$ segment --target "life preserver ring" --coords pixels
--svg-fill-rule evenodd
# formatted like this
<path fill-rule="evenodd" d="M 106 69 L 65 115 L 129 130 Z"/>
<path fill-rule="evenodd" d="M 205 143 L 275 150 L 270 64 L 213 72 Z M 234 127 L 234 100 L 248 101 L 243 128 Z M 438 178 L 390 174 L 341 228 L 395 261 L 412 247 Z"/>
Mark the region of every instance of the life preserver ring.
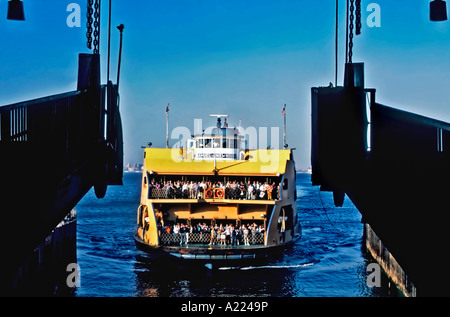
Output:
<path fill-rule="evenodd" d="M 222 188 L 217 188 L 219 189 L 215 189 L 215 193 L 214 191 L 215 197 L 219 198 L 223 198 L 224 195 L 223 190 Z"/>
<path fill-rule="evenodd" d="M 211 198 L 213 195 L 213 193 L 211 189 L 207 189 L 205 193 L 205 197 L 207 198 Z"/>

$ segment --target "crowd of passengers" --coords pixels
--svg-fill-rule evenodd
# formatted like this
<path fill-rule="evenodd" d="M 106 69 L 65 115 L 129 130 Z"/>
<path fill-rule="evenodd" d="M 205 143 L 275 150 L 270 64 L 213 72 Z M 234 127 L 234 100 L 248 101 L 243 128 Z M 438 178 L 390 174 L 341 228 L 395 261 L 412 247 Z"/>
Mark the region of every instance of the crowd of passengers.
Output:
<path fill-rule="evenodd" d="M 248 245 L 262 243 L 265 230 L 263 225 L 251 224 L 243 224 L 239 226 L 235 226 L 231 224 L 217 224 L 209 226 L 205 223 L 194 226 L 190 226 L 182 223 L 178 223 L 170 226 L 160 226 L 161 233 L 172 234 L 180 237 L 180 245 L 189 243 L 193 233 L 197 233 L 197 238 L 191 243 L 195 243 L 209 241 L 209 245 L 229 245 L 233 246 L 238 245 Z"/>
<path fill-rule="evenodd" d="M 170 181 L 172 180 L 157 182 L 153 180 L 149 185 L 149 198 L 161 198 L 174 199 L 178 198 L 187 199 L 200 199 L 209 198 L 213 195 L 220 195 L 219 198 L 232 199 L 245 199 L 249 200 L 268 199 L 279 199 L 278 190 L 278 185 L 274 182 L 271 184 L 264 182 L 255 181 L 246 183 L 242 181 L 229 181 L 225 183 L 221 182 L 201 181 L 197 182 L 191 181 Z M 219 188 L 219 192 L 213 192 Z"/>

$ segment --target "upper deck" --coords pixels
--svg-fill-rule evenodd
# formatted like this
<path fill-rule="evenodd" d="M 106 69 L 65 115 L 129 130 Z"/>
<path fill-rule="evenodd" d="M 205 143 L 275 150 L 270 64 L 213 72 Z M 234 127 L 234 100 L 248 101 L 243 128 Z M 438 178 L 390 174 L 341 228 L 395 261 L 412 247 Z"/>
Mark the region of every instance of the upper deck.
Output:
<path fill-rule="evenodd" d="M 186 145 L 187 151 L 186 156 L 188 156 L 194 160 L 216 160 L 218 159 L 227 161 L 228 160 L 245 160 L 246 141 L 244 136 L 240 129 L 235 127 L 233 128 L 228 127 L 227 120 L 226 122 L 227 115 L 209 115 L 213 117 L 217 117 L 217 123 L 216 127 L 209 127 L 197 134 L 192 136 L 192 139 L 187 140 Z M 221 118 L 224 118 L 224 122 L 222 126 L 221 122 Z"/>
<path fill-rule="evenodd" d="M 144 154 L 144 172 L 154 176 L 158 175 L 205 176 L 257 176 L 264 177 L 279 176 L 285 173 L 287 161 L 292 160 L 291 150 L 287 149 L 282 150 L 276 149 L 248 149 L 245 135 L 249 135 L 249 139 L 254 138 L 240 127 L 229 128 L 226 121 L 227 115 L 210 115 L 217 118 L 217 126 L 207 128 L 188 139 L 185 146 L 169 148 L 146 148 Z M 221 118 L 225 118 L 223 125 L 221 123 Z"/>

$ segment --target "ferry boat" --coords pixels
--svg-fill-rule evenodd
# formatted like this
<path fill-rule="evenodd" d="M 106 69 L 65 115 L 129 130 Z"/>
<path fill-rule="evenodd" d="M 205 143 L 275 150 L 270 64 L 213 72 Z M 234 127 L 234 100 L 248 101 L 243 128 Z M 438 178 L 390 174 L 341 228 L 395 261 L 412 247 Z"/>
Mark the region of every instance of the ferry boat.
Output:
<path fill-rule="evenodd" d="M 227 115 L 211 115 L 217 117 L 217 126 L 192 136 L 186 143 L 186 147 L 174 148 L 145 148 L 144 155 L 140 204 L 137 211 L 137 225 L 134 236 L 137 247 L 151 254 L 164 255 L 185 260 L 195 260 L 210 263 L 220 260 L 241 260 L 266 258 L 275 251 L 283 250 L 301 237 L 301 228 L 296 206 L 296 175 L 292 149 L 248 149 L 242 128 L 230 128 L 226 121 Z M 225 119 L 222 126 L 221 118 Z"/>

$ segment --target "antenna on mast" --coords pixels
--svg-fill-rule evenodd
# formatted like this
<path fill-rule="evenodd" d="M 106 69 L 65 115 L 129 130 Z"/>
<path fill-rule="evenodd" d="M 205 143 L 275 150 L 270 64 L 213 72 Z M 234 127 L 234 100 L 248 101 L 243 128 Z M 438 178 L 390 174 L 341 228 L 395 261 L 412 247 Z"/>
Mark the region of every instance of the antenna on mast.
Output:
<path fill-rule="evenodd" d="M 221 118 L 225 118 L 225 122 L 223 128 L 225 128 L 227 124 L 226 123 L 226 119 L 228 116 L 229 115 L 217 114 L 210 114 L 210 117 L 217 117 L 217 128 L 221 128 Z"/>
<path fill-rule="evenodd" d="M 288 144 L 286 142 L 286 105 L 285 103 L 282 111 L 282 114 L 284 119 L 283 132 L 283 147 L 285 150 L 288 146 Z"/>

